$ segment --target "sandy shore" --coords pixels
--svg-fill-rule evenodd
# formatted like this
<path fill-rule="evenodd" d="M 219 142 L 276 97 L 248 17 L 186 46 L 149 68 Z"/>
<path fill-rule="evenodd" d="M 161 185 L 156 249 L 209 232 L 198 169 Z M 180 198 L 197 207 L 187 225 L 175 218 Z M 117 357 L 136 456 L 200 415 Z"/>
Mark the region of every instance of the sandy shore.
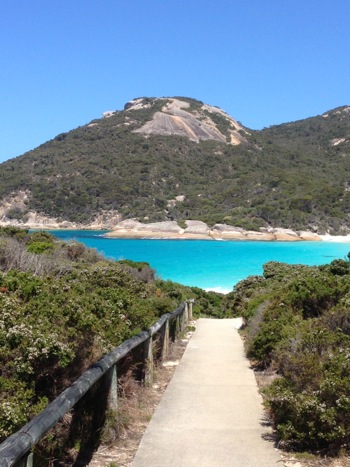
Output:
<path fill-rule="evenodd" d="M 342 236 L 332 236 L 328 234 L 329 235 L 320 235 L 322 241 L 330 242 L 334 242 L 345 243 L 350 242 L 350 235 Z"/>

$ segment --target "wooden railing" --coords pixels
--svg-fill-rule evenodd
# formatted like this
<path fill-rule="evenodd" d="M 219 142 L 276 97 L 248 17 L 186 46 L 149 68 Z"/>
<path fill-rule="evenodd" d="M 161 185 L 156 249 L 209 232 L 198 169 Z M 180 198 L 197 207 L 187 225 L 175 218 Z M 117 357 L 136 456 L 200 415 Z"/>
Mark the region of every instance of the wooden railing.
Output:
<path fill-rule="evenodd" d="M 160 319 L 148 329 L 125 341 L 94 364 L 86 371 L 69 387 L 64 391 L 40 413 L 18 431 L 5 440 L 0 446 L 0 467 L 33 467 L 33 448 L 77 403 L 86 394 L 99 382 L 101 390 L 108 394 L 107 400 L 108 408 L 116 411 L 118 404 L 118 362 L 125 357 L 134 349 L 139 348 L 137 363 L 141 369 L 141 379 L 147 383 L 153 383 L 154 358 L 163 359 L 168 355 L 170 341 L 174 341 L 179 333 L 183 331 L 187 323 L 192 317 L 192 300 L 183 303 L 173 312 L 162 315 Z M 155 352 L 154 342 L 157 338 L 157 352 Z"/>

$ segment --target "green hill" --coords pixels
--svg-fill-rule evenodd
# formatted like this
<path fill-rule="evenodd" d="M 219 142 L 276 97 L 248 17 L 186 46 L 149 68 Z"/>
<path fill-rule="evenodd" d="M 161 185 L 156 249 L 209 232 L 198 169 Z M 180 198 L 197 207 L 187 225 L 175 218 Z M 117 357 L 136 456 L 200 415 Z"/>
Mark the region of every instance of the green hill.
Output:
<path fill-rule="evenodd" d="M 220 109 L 206 105 L 196 100 L 180 97 L 176 98 L 139 98 L 128 103 L 123 111 L 109 112 L 102 118 L 57 137 L 34 150 L 0 165 L 0 219 L 26 223 L 33 212 L 56 219 L 89 224 L 101 213 L 115 213 L 120 219 L 137 218 L 141 221 L 149 221 L 198 219 L 210 224 L 223 223 L 253 229 L 270 226 L 335 233 L 348 233 L 350 201 L 348 184 L 350 145 L 350 107 L 341 107 L 320 116 L 256 131 L 245 128 Z"/>

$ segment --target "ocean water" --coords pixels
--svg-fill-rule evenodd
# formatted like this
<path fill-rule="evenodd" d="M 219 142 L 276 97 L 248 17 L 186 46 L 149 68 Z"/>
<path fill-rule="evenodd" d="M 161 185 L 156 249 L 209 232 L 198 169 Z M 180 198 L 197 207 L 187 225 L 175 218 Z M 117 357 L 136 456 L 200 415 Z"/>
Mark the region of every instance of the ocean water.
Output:
<path fill-rule="evenodd" d="M 67 240 L 74 239 L 83 243 L 88 247 L 95 248 L 106 257 L 112 259 L 128 259 L 148 262 L 151 266 L 162 279 L 167 279 L 187 285 L 196 286 L 209 290 L 214 290 L 224 293 L 230 292 L 235 284 L 250 275 L 262 274 L 263 264 L 269 261 L 277 261 L 295 264 L 318 265 L 328 263 L 335 259 L 344 259 L 350 250 L 350 243 L 316 242 L 272 242 L 238 241 L 185 240 L 111 239 L 102 236 L 105 231 L 83 231 L 55 230 L 50 233 L 61 239 Z"/>

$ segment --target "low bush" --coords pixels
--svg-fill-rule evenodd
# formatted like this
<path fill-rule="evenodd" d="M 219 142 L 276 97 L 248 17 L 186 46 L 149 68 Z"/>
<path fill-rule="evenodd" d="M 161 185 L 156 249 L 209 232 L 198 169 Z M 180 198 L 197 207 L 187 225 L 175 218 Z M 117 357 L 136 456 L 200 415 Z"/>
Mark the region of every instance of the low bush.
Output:
<path fill-rule="evenodd" d="M 350 438 L 350 276 L 349 262 L 342 260 L 335 260 L 331 264 L 318 267 L 293 266 L 271 262 L 264 265 L 264 277 L 251 277 L 238 284 L 229 298 L 238 308 L 245 320 L 246 326 L 244 330 L 246 351 L 256 368 L 269 368 L 276 372 L 277 378 L 264 392 L 266 404 L 281 444 L 294 449 L 319 451 L 334 454 L 348 449 Z"/>
<path fill-rule="evenodd" d="M 44 241 L 35 241 L 37 242 L 33 242 L 28 245 L 28 252 L 38 254 L 47 253 L 53 250 L 54 249 L 54 245 L 52 243 Z"/>

